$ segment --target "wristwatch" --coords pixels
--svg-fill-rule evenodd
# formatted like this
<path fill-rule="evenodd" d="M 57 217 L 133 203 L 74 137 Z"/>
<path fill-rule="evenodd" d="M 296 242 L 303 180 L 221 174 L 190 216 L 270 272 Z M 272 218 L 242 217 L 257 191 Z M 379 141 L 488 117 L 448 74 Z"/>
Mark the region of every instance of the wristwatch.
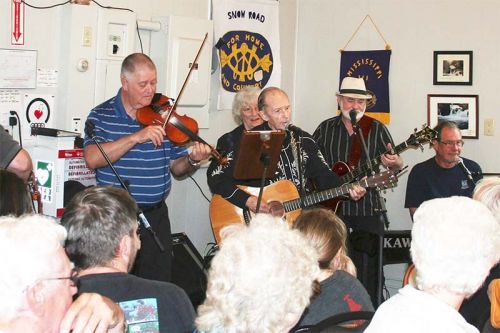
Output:
<path fill-rule="evenodd" d="M 192 159 L 191 158 L 189 154 L 187 156 L 187 160 L 190 166 L 196 169 L 200 167 L 201 163 L 200 161 L 195 161 Z"/>

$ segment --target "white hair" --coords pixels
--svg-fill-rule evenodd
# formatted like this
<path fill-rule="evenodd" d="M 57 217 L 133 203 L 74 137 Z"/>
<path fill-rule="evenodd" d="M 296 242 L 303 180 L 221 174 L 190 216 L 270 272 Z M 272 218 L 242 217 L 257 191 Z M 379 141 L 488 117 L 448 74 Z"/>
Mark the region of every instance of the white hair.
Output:
<path fill-rule="evenodd" d="M 257 100 L 260 93 L 260 88 L 252 86 L 248 86 L 238 91 L 234 97 L 232 107 L 232 111 L 233 117 L 236 123 L 241 124 L 242 122 L 241 112 L 243 108 L 248 105 L 249 106 L 253 104 L 257 105 Z"/>
<path fill-rule="evenodd" d="M 485 205 L 469 198 L 456 197 L 434 199 L 424 202 L 415 213 L 412 232 L 411 253 L 417 272 L 416 282 L 419 289 L 433 290 L 437 291 L 444 290 L 469 297 L 482 285 L 492 266 L 500 260 L 500 226 Z"/>
<path fill-rule="evenodd" d="M 473 199 L 477 200 L 481 202 L 487 206 L 500 224 L 500 177 L 491 177 L 489 178 L 485 178 L 479 181 L 475 187 L 474 192 Z"/>
<path fill-rule="evenodd" d="M 248 227 L 244 225 L 234 225 L 224 228 L 222 232 L 222 243 L 219 251 L 212 261 L 208 279 L 207 299 L 198 309 L 198 317 L 195 322 L 198 330 L 206 332 L 257 332 L 261 333 L 272 332 L 284 332 L 290 325 L 286 318 L 294 318 L 299 319 L 305 307 L 309 304 L 313 289 L 313 283 L 319 275 L 318 258 L 316 251 L 301 234 L 298 230 L 290 230 L 283 220 L 260 213 L 253 219 Z"/>
<path fill-rule="evenodd" d="M 20 217 L 6 216 L 0 218 L 0 322 L 7 322 L 15 318 L 23 303 L 23 291 L 39 279 L 48 276 L 53 268 L 49 263 L 50 258 L 54 256 L 55 252 L 63 246 L 66 235 L 66 230 L 51 219 L 40 215 L 24 215 Z"/>

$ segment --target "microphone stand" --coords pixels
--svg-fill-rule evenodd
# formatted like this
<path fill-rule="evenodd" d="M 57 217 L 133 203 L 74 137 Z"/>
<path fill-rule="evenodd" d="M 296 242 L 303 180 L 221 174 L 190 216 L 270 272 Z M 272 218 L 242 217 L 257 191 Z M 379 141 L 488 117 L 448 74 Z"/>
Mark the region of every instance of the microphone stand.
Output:
<path fill-rule="evenodd" d="M 382 302 L 383 270 L 383 250 L 384 228 L 381 235 L 378 235 L 378 266 L 377 273 L 378 279 L 376 300 L 377 302 L 376 306 L 378 307 Z M 353 128 L 354 134 L 359 137 L 364 154 L 368 161 L 368 164 L 372 174 L 374 174 L 375 170 L 373 170 L 372 161 L 369 155 L 368 149 L 366 143 L 364 139 L 363 133 L 361 128 L 357 122 L 355 117 L 351 115 L 352 109 L 350 113 L 351 117 L 351 123 Z M 386 212 L 385 204 L 384 200 L 378 191 L 376 191 L 377 200 L 378 204 L 378 208 L 374 208 L 375 211 L 381 213 L 380 217 L 383 221 L 384 226 L 387 228 L 389 227 L 389 223 Z"/>
<path fill-rule="evenodd" d="M 128 192 L 132 196 L 129 189 L 123 181 L 118 173 L 112 164 L 107 155 L 100 144 L 97 140 L 93 130 L 94 124 L 89 121 L 86 125 L 85 132 L 92 140 L 96 145 L 100 151 L 102 155 L 118 180 L 122 188 Z M 152 228 L 144 214 L 142 210 L 138 206 L 138 211 L 137 215 L 139 220 L 142 224 L 146 230 L 150 232 L 154 240 L 161 252 L 165 251 L 164 247 L 155 232 Z"/>

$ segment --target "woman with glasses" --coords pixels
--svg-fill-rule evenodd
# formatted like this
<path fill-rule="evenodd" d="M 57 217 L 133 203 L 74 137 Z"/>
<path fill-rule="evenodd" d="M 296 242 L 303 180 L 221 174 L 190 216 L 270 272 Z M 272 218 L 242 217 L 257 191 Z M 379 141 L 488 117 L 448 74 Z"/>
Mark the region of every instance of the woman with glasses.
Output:
<path fill-rule="evenodd" d="M 454 196 L 461 196 L 472 197 L 472 193 L 476 182 L 482 177 L 482 172 L 480 166 L 475 162 L 469 159 L 461 157 L 461 155 L 464 144 L 460 130 L 455 122 L 445 121 L 438 124 L 435 128 L 437 135 L 432 144 L 436 155 L 428 160 L 415 165 L 409 175 L 406 192 L 405 208 L 408 208 L 412 216 L 421 203 L 430 199 Z"/>

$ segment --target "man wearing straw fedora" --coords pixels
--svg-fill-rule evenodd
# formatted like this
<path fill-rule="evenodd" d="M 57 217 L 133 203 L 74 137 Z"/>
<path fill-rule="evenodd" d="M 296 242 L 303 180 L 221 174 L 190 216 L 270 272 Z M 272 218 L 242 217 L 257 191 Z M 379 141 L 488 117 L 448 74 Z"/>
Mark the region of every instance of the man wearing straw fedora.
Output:
<path fill-rule="evenodd" d="M 393 170 L 400 170 L 404 164 L 401 156 L 384 153 L 395 145 L 387 128 L 379 121 L 365 115 L 366 109 L 374 105 L 376 100 L 374 94 L 366 89 L 365 83 L 362 78 L 345 77 L 342 81 L 339 91 L 336 95 L 341 114 L 323 121 L 312 135 L 329 165 L 334 166 L 334 170 L 344 173 L 347 166 L 356 168 L 379 156 L 383 166 Z M 379 287 L 378 276 L 378 255 L 381 237 L 384 232 L 384 215 L 385 209 L 378 193 L 375 189 L 370 189 L 363 198 L 357 201 L 349 200 L 343 202 L 337 213 L 343 219 L 350 231 L 349 242 L 351 256 L 358 269 L 360 279 L 367 289 L 375 305 L 379 304 L 380 300 L 377 296 Z M 372 165 L 377 172 L 378 165 Z M 361 130 L 362 135 L 358 135 L 359 131 L 356 127 Z M 338 162 L 342 162 L 340 169 Z"/>

